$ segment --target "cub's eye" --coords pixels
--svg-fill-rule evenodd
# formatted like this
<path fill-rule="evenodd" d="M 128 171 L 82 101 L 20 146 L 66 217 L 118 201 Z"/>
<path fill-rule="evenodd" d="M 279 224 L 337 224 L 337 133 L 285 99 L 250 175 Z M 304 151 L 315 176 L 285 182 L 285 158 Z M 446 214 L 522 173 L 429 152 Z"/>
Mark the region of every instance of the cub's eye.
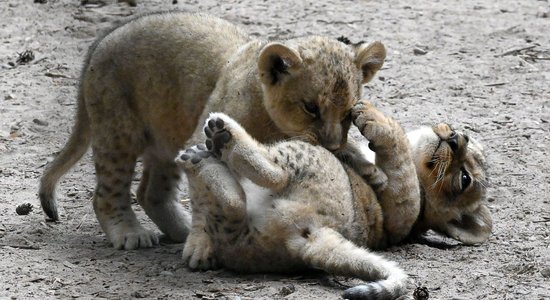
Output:
<path fill-rule="evenodd" d="M 315 103 L 309 102 L 304 102 L 304 106 L 303 107 L 304 111 L 312 116 L 312 117 L 317 118 L 319 117 L 319 108 Z"/>
<path fill-rule="evenodd" d="M 461 190 L 463 191 L 470 185 L 472 180 L 470 176 L 467 171 L 463 168 L 462 167 L 461 176 Z"/>

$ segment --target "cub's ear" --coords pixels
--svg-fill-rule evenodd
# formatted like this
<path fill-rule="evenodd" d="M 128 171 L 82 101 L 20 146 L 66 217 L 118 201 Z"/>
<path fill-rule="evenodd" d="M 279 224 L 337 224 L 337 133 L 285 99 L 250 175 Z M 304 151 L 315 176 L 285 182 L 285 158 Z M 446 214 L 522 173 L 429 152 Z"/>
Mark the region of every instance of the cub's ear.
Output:
<path fill-rule="evenodd" d="M 279 43 L 268 43 L 261 51 L 258 60 L 258 67 L 260 74 L 261 81 L 267 85 L 274 85 L 280 82 L 294 71 L 300 68 L 302 64 L 302 59 L 297 51 Z"/>
<path fill-rule="evenodd" d="M 375 42 L 368 44 L 364 43 L 357 46 L 355 50 L 356 54 L 356 63 L 358 67 L 362 70 L 363 74 L 363 82 L 364 84 L 370 81 L 378 70 L 382 67 L 386 56 L 386 51 L 384 45 L 380 42 Z"/>
<path fill-rule="evenodd" d="M 489 209 L 484 205 L 480 205 L 477 210 L 462 215 L 461 220 L 454 220 L 446 224 L 445 232 L 451 237 L 462 242 L 463 243 L 468 245 L 482 243 L 488 239 L 492 230 L 492 219 Z"/>

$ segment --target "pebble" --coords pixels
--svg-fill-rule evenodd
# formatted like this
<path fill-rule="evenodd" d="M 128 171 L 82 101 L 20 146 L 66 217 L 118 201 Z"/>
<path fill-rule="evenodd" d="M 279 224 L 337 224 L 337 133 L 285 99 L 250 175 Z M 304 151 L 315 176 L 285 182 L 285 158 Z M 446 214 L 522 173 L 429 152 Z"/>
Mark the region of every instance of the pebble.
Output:
<path fill-rule="evenodd" d="M 33 119 L 33 123 L 34 123 L 41 126 L 48 126 L 49 124 L 48 122 L 43 120 L 37 119 Z"/>
<path fill-rule="evenodd" d="M 413 53 L 416 55 L 424 55 L 428 53 L 428 51 L 418 47 L 416 47 L 413 49 Z"/>
<path fill-rule="evenodd" d="M 541 270 L 541 275 L 546 278 L 550 278 L 550 267 L 548 267 Z"/>
<path fill-rule="evenodd" d="M 33 207 L 33 205 L 29 203 L 25 203 L 18 205 L 16 208 L 16 213 L 19 215 L 27 215 L 32 211 Z"/>
<path fill-rule="evenodd" d="M 165 276 L 174 276 L 174 274 L 172 272 L 168 271 L 163 271 L 159 274 Z"/>
<path fill-rule="evenodd" d="M 295 292 L 296 290 L 295 286 L 292 283 L 281 288 L 280 293 L 281 296 L 284 297 L 291 294 Z"/>
<path fill-rule="evenodd" d="M 545 11 L 539 11 L 536 16 L 540 18 L 547 18 L 549 17 L 549 13 Z"/>
<path fill-rule="evenodd" d="M 15 96 L 12 94 L 7 94 L 4 98 L 4 100 L 11 100 L 15 99 Z"/>

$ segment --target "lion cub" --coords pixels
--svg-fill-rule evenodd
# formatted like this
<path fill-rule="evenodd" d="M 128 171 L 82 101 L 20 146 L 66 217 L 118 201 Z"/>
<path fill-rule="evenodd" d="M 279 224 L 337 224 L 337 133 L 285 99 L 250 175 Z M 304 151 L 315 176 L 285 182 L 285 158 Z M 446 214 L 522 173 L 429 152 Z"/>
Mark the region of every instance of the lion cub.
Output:
<path fill-rule="evenodd" d="M 334 39 L 313 36 L 275 42 L 256 40 L 226 21 L 207 15 L 173 12 L 143 16 L 116 28 L 93 44 L 85 61 L 79 89 L 77 114 L 73 131 L 61 153 L 50 165 L 42 177 L 39 195 L 43 209 L 50 219 L 59 219 L 54 196 L 55 187 L 61 176 L 81 158 L 91 143 L 97 178 L 97 184 L 93 199 L 94 210 L 102 228 L 115 248 L 133 249 L 152 246 L 158 238 L 139 224 L 131 208 L 130 187 L 137 158 L 142 156 L 144 169 L 137 195 L 138 202 L 160 229 L 175 241 L 184 241 L 188 233 L 190 217 L 177 200 L 175 188 L 180 179 L 180 172 L 173 160 L 181 148 L 197 142 L 201 132 L 200 126 L 210 111 L 221 111 L 235 119 L 256 139 L 262 142 L 271 142 L 290 137 L 297 137 L 333 150 L 343 148 L 351 121 L 349 112 L 361 94 L 362 88 L 382 66 L 385 56 L 384 46 L 380 43 L 347 45 Z"/>
<path fill-rule="evenodd" d="M 366 249 L 379 248 L 400 242 L 408 236 L 432 229 L 468 244 L 479 243 L 487 240 L 492 228 L 491 216 L 483 201 L 485 194 L 484 159 L 479 144 L 444 124 L 412 132 L 409 136 L 411 143 L 397 122 L 385 116 L 368 103 L 360 103 L 353 110 L 354 122 L 376 153 L 376 164 L 387 179 L 385 185 L 376 187 L 376 192 L 358 173 L 342 164 L 335 156 L 324 148 L 299 141 L 288 141 L 267 145 L 259 143 L 234 120 L 221 113 L 211 114 L 205 125 L 206 145 L 201 145 L 182 151 L 176 161 L 188 175 L 193 214 L 193 227 L 184 247 L 183 258 L 190 268 L 209 269 L 217 265 L 243 272 L 282 272 L 310 268 L 322 269 L 330 273 L 355 276 L 373 282 L 345 290 L 344 297 L 350 299 L 394 299 L 406 293 L 407 276 L 397 265 Z"/>

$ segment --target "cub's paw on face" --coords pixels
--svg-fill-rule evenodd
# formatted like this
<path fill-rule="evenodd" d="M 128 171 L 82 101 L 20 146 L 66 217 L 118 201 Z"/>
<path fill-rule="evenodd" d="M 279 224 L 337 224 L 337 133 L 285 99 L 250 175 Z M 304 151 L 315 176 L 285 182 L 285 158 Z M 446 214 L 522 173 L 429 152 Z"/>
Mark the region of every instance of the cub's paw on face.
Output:
<path fill-rule="evenodd" d="M 393 141 L 395 126 L 390 119 L 377 109 L 369 101 L 361 100 L 352 108 L 352 116 L 354 124 L 358 127 L 359 131 L 369 140 L 370 144 L 371 150 L 375 151 L 375 147 L 381 147 L 386 146 Z"/>

